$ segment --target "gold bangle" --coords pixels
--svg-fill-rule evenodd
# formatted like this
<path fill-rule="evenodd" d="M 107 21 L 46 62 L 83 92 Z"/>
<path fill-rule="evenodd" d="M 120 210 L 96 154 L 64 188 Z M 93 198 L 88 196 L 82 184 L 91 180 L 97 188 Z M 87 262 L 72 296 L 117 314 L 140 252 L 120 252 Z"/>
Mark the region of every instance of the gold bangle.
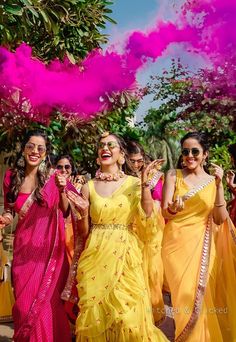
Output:
<path fill-rule="evenodd" d="M 214 206 L 217 207 L 222 207 L 226 205 L 225 201 L 223 204 L 218 203 L 220 204 L 218 204 L 214 203 Z"/>
<path fill-rule="evenodd" d="M 143 182 L 141 185 L 142 188 L 149 188 L 150 184 L 149 181 L 145 181 L 147 182 Z"/>

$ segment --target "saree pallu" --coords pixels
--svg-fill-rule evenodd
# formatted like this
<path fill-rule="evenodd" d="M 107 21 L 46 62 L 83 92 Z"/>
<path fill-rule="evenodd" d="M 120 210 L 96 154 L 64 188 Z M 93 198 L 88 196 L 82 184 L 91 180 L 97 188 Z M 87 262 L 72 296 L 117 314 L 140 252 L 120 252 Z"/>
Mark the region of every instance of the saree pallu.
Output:
<path fill-rule="evenodd" d="M 236 285 L 235 270 L 235 261 L 236 251 L 234 237 L 235 229 L 229 219 L 221 226 L 214 225 L 211 214 L 214 206 L 216 190 L 215 182 L 213 178 L 193 189 L 189 189 L 184 182 L 181 171 L 177 170 L 175 195 L 183 196 L 185 204 L 183 211 L 170 216 L 165 228 L 162 252 L 165 273 L 170 291 L 176 328 L 175 341 L 207 342 L 214 341 L 236 341 L 236 330 L 232 321 L 236 314 L 236 303 L 234 294 Z"/>
<path fill-rule="evenodd" d="M 20 342 L 24 342 L 28 341 L 33 342 L 45 341 L 50 342 L 63 342 L 70 341 L 70 333 L 69 326 L 64 308 L 63 302 L 60 297 L 67 276 L 68 268 L 65 252 L 64 221 L 62 213 L 59 209 L 59 194 L 55 182 L 54 176 L 51 176 L 42 191 L 45 204 L 41 207 L 35 202 L 31 195 L 25 202 L 19 214 L 19 221 L 16 230 L 14 242 L 13 263 L 13 281 L 16 301 L 13 308 L 14 328 L 14 341 Z"/>

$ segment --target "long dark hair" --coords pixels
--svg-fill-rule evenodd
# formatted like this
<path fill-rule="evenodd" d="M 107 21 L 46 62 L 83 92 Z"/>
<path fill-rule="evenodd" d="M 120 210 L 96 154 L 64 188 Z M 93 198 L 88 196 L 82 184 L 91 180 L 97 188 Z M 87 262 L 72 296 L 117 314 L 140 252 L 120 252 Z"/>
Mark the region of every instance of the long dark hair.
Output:
<path fill-rule="evenodd" d="M 19 161 L 20 158 L 23 158 L 22 153 L 24 149 L 26 144 L 32 136 L 38 136 L 42 137 L 45 141 L 46 147 L 46 154 L 50 153 L 50 146 L 49 141 L 47 135 L 43 131 L 39 130 L 31 130 L 33 131 L 28 131 L 23 140 L 21 146 L 21 152 L 18 156 L 12 169 L 11 181 L 10 185 L 10 189 L 6 196 L 8 203 L 14 205 L 20 190 L 22 184 L 25 178 L 25 170 L 26 166 L 21 164 Z M 44 201 L 42 196 L 41 191 L 46 181 L 48 174 L 48 168 L 43 172 L 38 169 L 37 172 L 37 178 L 38 184 L 34 192 L 34 198 L 39 205 L 43 205 Z M 45 159 L 45 166 L 50 164 Z"/>

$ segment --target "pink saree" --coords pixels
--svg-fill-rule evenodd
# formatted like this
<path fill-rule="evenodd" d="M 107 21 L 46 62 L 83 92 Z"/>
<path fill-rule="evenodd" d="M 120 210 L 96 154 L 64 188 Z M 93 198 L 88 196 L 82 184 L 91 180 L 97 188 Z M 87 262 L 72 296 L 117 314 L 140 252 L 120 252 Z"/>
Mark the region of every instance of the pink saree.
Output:
<path fill-rule="evenodd" d="M 13 308 L 14 328 L 14 341 L 21 342 L 37 342 L 41 341 L 54 342 L 65 342 L 71 340 L 69 326 L 63 304 L 60 295 L 64 287 L 68 271 L 67 259 L 65 254 L 64 231 L 64 221 L 62 213 L 59 209 L 59 195 L 58 190 L 55 184 L 54 176 L 51 176 L 42 190 L 43 197 L 45 201 L 45 205 L 41 206 L 33 200 L 32 194 L 28 196 L 19 213 L 19 219 L 15 234 L 12 270 L 13 270 L 13 281 L 16 302 Z M 7 190 L 5 183 L 5 191 Z"/>

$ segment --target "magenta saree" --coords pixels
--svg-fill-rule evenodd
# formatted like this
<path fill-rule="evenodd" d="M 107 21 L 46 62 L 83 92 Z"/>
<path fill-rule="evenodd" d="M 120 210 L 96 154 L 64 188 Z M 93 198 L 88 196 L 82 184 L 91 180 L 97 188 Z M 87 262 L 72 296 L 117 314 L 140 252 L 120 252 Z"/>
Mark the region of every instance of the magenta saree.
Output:
<path fill-rule="evenodd" d="M 64 221 L 62 213 L 59 209 L 59 195 L 58 190 L 55 184 L 54 176 L 52 175 L 45 185 L 42 191 L 45 205 L 41 206 L 36 203 L 30 195 L 24 203 L 19 213 L 19 219 L 15 234 L 12 271 L 13 269 L 13 282 L 16 302 L 13 308 L 14 328 L 14 341 L 21 342 L 37 342 L 41 341 L 54 342 L 65 342 L 71 340 L 69 326 L 64 308 L 63 302 L 60 297 L 62 291 L 67 277 L 68 269 L 67 260 L 65 254 L 64 231 Z"/>

